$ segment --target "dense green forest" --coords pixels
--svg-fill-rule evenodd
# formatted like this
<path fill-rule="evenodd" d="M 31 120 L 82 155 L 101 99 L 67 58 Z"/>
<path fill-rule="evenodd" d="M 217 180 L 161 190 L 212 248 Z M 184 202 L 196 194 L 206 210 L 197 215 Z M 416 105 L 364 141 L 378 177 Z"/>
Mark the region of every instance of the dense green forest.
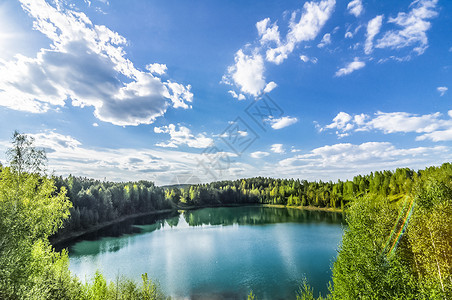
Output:
<path fill-rule="evenodd" d="M 222 181 L 205 184 L 192 185 L 184 188 L 171 187 L 167 188 L 157 187 L 151 182 L 145 181 L 121 183 L 107 182 L 74 176 L 53 178 L 58 189 L 64 187 L 73 206 L 70 210 L 71 217 L 66 221 L 64 227 L 59 234 L 63 235 L 69 232 L 87 229 L 97 224 L 113 220 L 123 216 L 164 209 L 194 207 L 231 204 L 275 204 L 293 206 L 310 206 L 324 208 L 334 208 L 343 209 L 356 199 L 361 198 L 365 195 L 370 194 L 386 197 L 391 201 L 398 201 L 405 195 L 411 192 L 412 187 L 417 178 L 422 177 L 425 171 L 416 172 L 406 168 L 393 171 L 376 172 L 363 176 L 359 175 L 349 181 L 327 182 L 309 182 L 305 180 L 283 179 L 276 179 L 260 177 L 230 181 Z"/>
<path fill-rule="evenodd" d="M 65 221 L 64 226 L 59 233 L 60 236 L 72 231 L 78 231 L 88 229 L 98 224 L 118 219 L 120 217 L 140 213 L 173 208 L 173 204 L 165 199 L 164 189 L 160 187 L 156 187 L 152 182 L 144 181 L 123 183 L 105 182 L 97 180 L 70 176 L 66 178 L 54 177 L 53 179 L 58 190 L 65 189 L 72 204 L 70 211 L 70 217 Z"/>
<path fill-rule="evenodd" d="M 417 177 L 422 176 L 422 172 L 415 172 L 406 168 L 398 169 L 394 172 L 389 171 L 377 172 L 362 176 L 355 176 L 352 181 L 324 182 L 309 182 L 305 180 L 293 179 L 277 179 L 260 177 L 230 181 L 222 181 L 198 185 L 193 185 L 188 188 L 182 189 L 174 188 L 166 191 L 166 198 L 175 203 L 181 202 L 191 205 L 201 205 L 245 203 L 276 204 L 295 206 L 309 206 L 333 208 L 342 208 L 349 202 L 369 193 L 384 196 L 394 200 L 400 199 L 403 195 L 410 192 L 413 184 Z"/>
<path fill-rule="evenodd" d="M 175 187 L 162 188 L 146 181 L 122 183 L 104 182 L 71 176 L 64 178 L 44 175 L 45 153 L 34 148 L 32 138 L 15 133 L 12 146 L 8 153 L 9 167 L 0 166 L 0 299 L 160 299 L 165 297 L 145 273 L 141 284 L 122 278 L 108 284 L 99 272 L 90 282 L 83 284 L 69 272 L 67 251 L 55 252 L 48 239 L 58 231 L 62 234 L 77 230 L 83 230 L 104 222 L 133 214 L 173 208 L 215 205 L 260 203 L 335 208 L 346 208 L 347 227 L 333 269 L 333 276 L 328 299 L 452 299 L 452 164 L 448 163 L 416 172 L 409 169 L 398 169 L 394 171 L 376 172 L 344 182 L 311 182 L 285 179 L 255 178 L 196 185 L 181 189 Z M 300 288 L 299 299 L 315 299 L 313 291 L 305 281 Z M 200 220 L 188 219 L 193 223 L 208 221 L 209 216 L 200 216 Z M 230 216 L 225 222 L 240 220 L 240 216 Z M 244 222 L 260 222 L 258 218 Z"/>

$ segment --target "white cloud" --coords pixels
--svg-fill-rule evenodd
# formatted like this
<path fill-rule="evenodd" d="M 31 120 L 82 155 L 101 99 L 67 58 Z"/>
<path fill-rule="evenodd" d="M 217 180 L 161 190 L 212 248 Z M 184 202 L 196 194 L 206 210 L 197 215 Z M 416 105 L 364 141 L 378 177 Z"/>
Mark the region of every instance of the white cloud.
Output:
<path fill-rule="evenodd" d="M 365 126 L 371 129 L 375 129 L 383 131 L 384 133 L 407 132 L 415 132 L 419 133 L 424 132 L 431 132 L 449 123 L 440 119 L 441 113 L 436 113 L 424 115 L 417 115 L 404 112 L 385 113 L 381 112 L 377 112 L 374 118 L 366 122 Z"/>
<path fill-rule="evenodd" d="M 279 26 L 275 23 L 271 23 L 270 19 L 266 18 L 256 23 L 256 26 L 259 38 L 259 44 L 253 48 L 248 43 L 244 48 L 237 51 L 234 57 L 234 64 L 228 67 L 227 72 L 223 77 L 221 83 L 231 85 L 235 85 L 239 88 L 241 93 L 257 96 L 263 92 L 268 92 L 276 86 L 275 82 L 266 83 L 264 74 L 265 70 L 265 63 L 263 54 L 265 51 L 265 60 L 279 65 L 284 61 L 300 42 L 314 40 L 326 22 L 330 18 L 335 6 L 335 0 L 325 0 L 318 2 L 306 2 L 303 7 L 302 13 L 297 22 L 298 11 L 292 12 L 289 24 L 289 29 L 284 41 L 281 41 Z M 316 63 L 318 59 L 313 59 L 312 62 Z"/>
<path fill-rule="evenodd" d="M 298 122 L 298 119 L 296 117 L 292 117 L 286 116 L 288 117 L 282 117 L 278 119 L 272 118 L 267 121 L 270 122 L 272 128 L 276 130 L 281 129 L 296 123 Z"/>
<path fill-rule="evenodd" d="M 437 91 L 441 94 L 439 95 L 442 96 L 448 91 L 448 88 L 443 86 L 441 87 L 437 87 Z"/>
<path fill-rule="evenodd" d="M 365 65 L 365 63 L 361 61 L 358 60 L 358 58 L 354 58 L 356 59 L 352 62 L 348 64 L 343 68 L 340 68 L 335 74 L 336 77 L 339 77 L 350 74 L 351 73 L 364 67 Z"/>
<path fill-rule="evenodd" d="M 365 43 L 364 50 L 366 54 L 370 54 L 372 52 L 373 48 L 373 40 L 375 36 L 379 33 L 381 28 L 383 19 L 383 15 L 379 15 L 374 18 L 368 22 L 367 29 L 366 39 Z"/>
<path fill-rule="evenodd" d="M 259 159 L 267 156 L 271 154 L 267 153 L 269 152 L 257 151 L 250 154 L 250 155 L 252 158 Z"/>
<path fill-rule="evenodd" d="M 303 7 L 302 13 L 297 23 L 296 19 L 297 17 L 297 12 L 292 12 L 291 18 L 289 24 L 289 31 L 286 36 L 285 42 L 275 48 L 269 48 L 266 53 L 266 60 L 280 65 L 293 51 L 298 44 L 304 41 L 309 41 L 315 39 L 326 22 L 330 18 L 335 6 L 335 0 L 324 0 L 319 2 L 306 2 Z"/>
<path fill-rule="evenodd" d="M 353 34 L 351 32 L 347 31 L 344 37 L 347 38 L 353 38 Z"/>
<path fill-rule="evenodd" d="M 234 90 L 229 90 L 228 93 L 234 98 L 240 100 L 238 101 L 244 100 L 247 98 L 242 94 L 241 93 L 237 94 Z"/>
<path fill-rule="evenodd" d="M 150 64 L 146 66 L 146 69 L 150 72 L 154 74 L 161 75 L 165 74 L 167 70 L 167 68 L 166 64 L 165 64 L 153 63 L 155 64 Z"/>
<path fill-rule="evenodd" d="M 352 128 L 347 128 L 349 124 L 350 120 L 352 120 L 352 117 L 348 114 L 344 112 L 341 112 L 337 114 L 337 115 L 333 120 L 333 122 L 325 127 L 325 128 L 332 129 L 334 128 L 344 130 L 349 130 Z"/>
<path fill-rule="evenodd" d="M 268 93 L 270 92 L 277 87 L 277 84 L 276 83 L 272 81 L 273 82 L 270 82 L 266 85 L 264 89 L 264 93 Z"/>
<path fill-rule="evenodd" d="M 205 148 L 213 144 L 213 140 L 207 137 L 203 134 L 199 134 L 196 136 L 192 134 L 189 128 L 179 125 L 179 129 L 176 128 L 176 125 L 172 124 L 167 126 L 155 127 L 154 130 L 155 133 L 166 133 L 171 136 L 170 140 L 166 143 L 159 143 L 155 145 L 162 147 L 178 148 L 178 146 L 185 145 L 189 147 L 196 148 Z"/>
<path fill-rule="evenodd" d="M 300 154 L 280 161 L 281 170 L 284 170 L 287 177 L 291 175 L 313 180 L 333 180 L 351 178 L 358 174 L 366 174 L 372 171 L 394 169 L 400 167 L 407 167 L 417 169 L 424 168 L 428 166 L 441 164 L 450 158 L 451 152 L 449 148 L 444 146 L 405 148 L 398 148 L 388 142 L 368 142 L 360 144 L 342 143 L 332 145 L 328 145 L 316 148 L 305 154 Z"/>
<path fill-rule="evenodd" d="M 64 4 L 59 1 L 53 6 L 43 0 L 30 1 L 22 0 L 22 7 L 34 20 L 34 28 L 49 38 L 52 44 L 47 48 L 43 48 L 33 57 L 18 55 L 10 61 L 0 60 L 0 105 L 16 110 L 38 113 L 42 113 L 59 106 L 65 106 L 68 98 L 72 100 L 72 105 L 81 107 L 88 106 L 94 107 L 94 114 L 98 119 L 117 125 L 129 125 L 150 124 L 158 117 L 163 115 L 169 106 L 188 108 L 187 102 L 192 102 L 192 95 L 189 85 L 185 86 L 171 81 L 163 81 L 149 72 L 144 72 L 136 69 L 131 61 L 125 57 L 124 47 L 127 43 L 126 39 L 117 33 L 102 25 L 95 25 L 84 13 L 65 8 Z"/>
<path fill-rule="evenodd" d="M 253 54 L 249 55 L 244 54 L 243 50 L 241 48 L 235 55 L 235 64 L 228 68 L 228 73 L 227 77 L 232 79 L 235 84 L 239 87 L 242 93 L 251 94 L 249 95 L 258 96 L 262 91 L 266 85 L 264 74 L 265 69 L 263 57 L 255 51 Z"/>
<path fill-rule="evenodd" d="M 99 125 L 99 124 L 95 122 L 95 123 L 92 124 L 93 127 L 98 127 Z"/>
<path fill-rule="evenodd" d="M 331 44 L 331 35 L 332 34 L 328 33 L 324 35 L 321 41 L 317 46 L 318 48 L 322 48 L 327 45 Z"/>
<path fill-rule="evenodd" d="M 451 128 L 445 130 L 441 130 L 435 131 L 428 133 L 426 133 L 416 138 L 416 140 L 430 140 L 434 142 L 445 141 L 452 141 L 452 125 Z"/>
<path fill-rule="evenodd" d="M 170 149 L 126 148 L 114 149 L 85 147 L 78 139 L 51 131 L 32 135 L 36 138 L 36 147 L 46 147 L 50 171 L 55 170 L 55 174 L 66 176 L 70 174 L 91 178 L 118 181 L 143 180 L 151 180 L 160 185 L 174 182 L 175 178 L 199 177 L 197 182 L 209 182 L 216 180 L 200 167 L 199 161 L 206 161 L 205 155 L 198 153 L 191 153 Z M 281 178 L 297 178 L 309 180 L 324 180 L 351 179 L 354 175 L 371 173 L 371 171 L 393 169 L 400 167 L 419 169 L 449 161 L 452 154 L 450 147 L 444 146 L 405 148 L 398 148 L 387 142 L 371 142 L 360 144 L 352 144 L 344 143 L 323 146 L 282 160 L 277 163 L 271 163 L 261 160 L 256 166 L 235 161 L 237 157 L 234 153 L 219 153 L 231 157 L 231 163 L 221 178 L 226 180 L 231 179 L 260 176 L 265 176 Z M 0 153 L 4 153 L 10 141 L 0 141 Z M 265 153 L 260 156 L 265 157 Z"/>
<path fill-rule="evenodd" d="M 452 111 L 449 111 L 449 119 L 442 118 L 442 114 L 438 112 L 424 115 L 419 115 L 403 112 L 395 112 L 389 113 L 379 112 L 375 113 L 373 117 L 365 114 L 361 114 L 353 116 L 341 111 L 334 119 L 332 123 L 321 129 L 321 131 L 328 129 L 337 129 L 336 134 L 340 137 L 347 135 L 353 131 L 365 131 L 376 130 L 381 131 L 386 134 L 397 133 L 407 133 L 411 132 L 424 134 L 415 139 L 420 140 L 429 139 L 433 141 L 444 141 L 450 139 L 450 132 L 452 129 Z"/>
<path fill-rule="evenodd" d="M 62 148 L 77 149 L 81 144 L 79 141 L 72 137 L 67 135 L 63 135 L 55 132 L 47 130 L 47 131 L 35 134 L 27 134 L 31 137 L 35 139 L 35 143 L 37 147 L 41 147 L 46 149 L 57 150 Z"/>
<path fill-rule="evenodd" d="M 285 151 L 283 147 L 283 144 L 273 144 L 270 149 L 273 152 L 278 154 L 282 154 L 286 152 Z"/>
<path fill-rule="evenodd" d="M 415 0 L 409 6 L 413 8 L 408 13 L 402 12 L 398 13 L 397 17 L 393 18 L 390 18 L 388 22 L 396 25 L 402 29 L 392 30 L 385 33 L 383 37 L 379 39 L 375 47 L 380 48 L 386 48 L 397 49 L 414 46 L 413 51 L 419 55 L 423 53 L 428 46 L 428 41 L 426 33 L 431 28 L 431 23 L 427 20 L 435 17 L 439 14 L 435 10 L 438 0 Z"/>
<path fill-rule="evenodd" d="M 49 173 L 54 170 L 56 175 L 68 176 L 69 174 L 102 180 L 106 178 L 111 181 L 151 180 L 159 184 L 167 184 L 173 182 L 175 177 L 180 177 L 185 175 L 197 177 L 200 182 L 210 182 L 214 180 L 211 174 L 206 172 L 205 167 L 216 168 L 209 164 L 208 158 L 198 150 L 194 153 L 170 149 L 128 148 L 111 149 L 85 146 L 74 137 L 51 131 L 45 131 L 37 134 L 27 134 L 35 138 L 35 147 L 44 147 L 47 153 Z M 228 170 L 223 170 L 224 178 L 233 179 L 238 178 L 237 171 L 253 169 L 249 165 L 235 161 L 236 154 L 228 152 L 220 152 L 216 154 L 231 158 Z M 0 153 L 4 153 L 6 148 L 10 146 L 9 141 L 0 141 Z M 206 165 L 200 166 L 199 161 L 203 161 Z"/>
<path fill-rule="evenodd" d="M 347 6 L 347 11 L 348 9 L 349 13 L 354 15 L 355 17 L 359 17 L 362 13 L 363 12 L 363 8 L 362 1 L 360 0 L 353 0 L 349 2 Z"/>
<path fill-rule="evenodd" d="M 276 44 L 280 44 L 280 36 L 279 29 L 276 23 L 269 26 L 270 21 L 269 17 L 264 19 L 256 23 L 256 27 L 258 31 L 258 34 L 260 38 L 260 42 L 263 44 L 269 42 L 275 42 Z"/>

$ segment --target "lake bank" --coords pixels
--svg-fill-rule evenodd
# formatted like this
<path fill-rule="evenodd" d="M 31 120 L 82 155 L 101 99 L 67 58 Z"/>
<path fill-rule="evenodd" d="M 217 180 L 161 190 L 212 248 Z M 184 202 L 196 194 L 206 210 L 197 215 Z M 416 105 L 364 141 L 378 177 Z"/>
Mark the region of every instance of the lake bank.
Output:
<path fill-rule="evenodd" d="M 318 211 L 332 212 L 339 213 L 343 213 L 343 210 L 338 208 L 323 207 L 307 206 L 293 206 L 274 204 L 262 204 L 263 207 L 267 207 L 284 208 L 299 209 L 301 210 Z"/>
<path fill-rule="evenodd" d="M 148 212 L 139 213 L 123 216 L 113 220 L 97 224 L 85 230 L 82 230 L 71 232 L 63 236 L 52 239 L 50 239 L 51 244 L 55 246 L 62 243 L 65 243 L 80 237 L 89 233 L 97 231 L 106 227 L 112 225 L 125 221 L 129 219 L 156 214 L 170 213 L 171 212 L 177 211 L 177 209 L 165 209 L 163 210 L 159 210 Z"/>

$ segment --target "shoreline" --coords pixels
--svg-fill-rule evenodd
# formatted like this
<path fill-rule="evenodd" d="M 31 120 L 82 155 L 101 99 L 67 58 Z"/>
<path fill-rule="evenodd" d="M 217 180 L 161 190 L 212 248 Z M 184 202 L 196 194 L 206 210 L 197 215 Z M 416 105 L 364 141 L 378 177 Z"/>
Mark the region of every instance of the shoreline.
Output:
<path fill-rule="evenodd" d="M 279 204 L 262 204 L 263 207 L 268 207 L 283 208 L 287 208 L 303 210 L 316 211 L 321 211 L 330 212 L 341 213 L 345 212 L 342 209 L 338 208 L 325 207 L 305 206 L 291 206 Z"/>
<path fill-rule="evenodd" d="M 67 242 L 71 241 L 84 235 L 101 229 L 124 221 L 133 218 L 156 214 L 170 213 L 171 212 L 189 210 L 193 210 L 205 208 L 235 207 L 250 206 L 255 206 L 275 208 L 286 208 L 303 210 L 316 211 L 321 211 L 339 213 L 344 213 L 341 209 L 336 208 L 332 208 L 309 206 L 290 206 L 278 204 L 242 203 L 244 204 L 236 203 L 231 203 L 229 204 L 206 205 L 204 206 L 183 206 L 179 205 L 171 209 L 158 210 L 133 214 L 120 217 L 116 219 L 98 224 L 88 229 L 72 232 L 64 236 L 54 239 L 49 239 L 50 243 L 53 246 Z"/>

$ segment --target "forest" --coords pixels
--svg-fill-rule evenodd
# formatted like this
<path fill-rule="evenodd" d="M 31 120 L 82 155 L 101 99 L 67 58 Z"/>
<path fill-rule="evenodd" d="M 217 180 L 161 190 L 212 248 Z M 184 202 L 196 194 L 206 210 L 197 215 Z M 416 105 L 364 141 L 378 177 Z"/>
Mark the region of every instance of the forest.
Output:
<path fill-rule="evenodd" d="M 64 187 L 70 200 L 73 205 L 70 209 L 70 217 L 65 221 L 64 226 L 58 233 L 63 236 L 73 231 L 80 231 L 117 218 L 138 213 L 167 209 L 210 206 L 254 204 L 269 204 L 293 206 L 307 206 L 321 208 L 345 209 L 355 200 L 369 194 L 385 197 L 391 202 L 400 200 L 405 195 L 411 192 L 414 182 L 421 177 L 429 176 L 428 169 L 416 172 L 407 168 L 401 168 L 394 171 L 379 171 L 366 175 L 355 176 L 352 180 L 332 182 L 309 182 L 305 180 L 293 179 L 277 179 L 260 177 L 228 181 L 222 181 L 205 184 L 190 185 L 184 188 L 172 187 L 157 187 L 151 182 L 146 181 L 119 183 L 102 181 L 86 178 L 70 176 L 66 177 L 52 177 L 58 190 Z"/>
<path fill-rule="evenodd" d="M 56 252 L 48 239 L 56 234 L 65 235 L 72 231 L 82 230 L 124 216 L 161 210 L 210 206 L 250 204 L 271 204 L 333 208 L 342 208 L 346 213 L 347 227 L 332 270 L 333 275 L 329 294 L 322 296 L 328 299 L 452 299 L 452 163 L 447 163 L 415 171 L 406 168 L 357 176 L 350 181 L 326 182 L 311 182 L 288 179 L 254 178 L 195 185 L 182 189 L 158 187 L 147 181 L 117 183 L 70 176 L 66 178 L 45 175 L 45 152 L 33 147 L 33 139 L 16 132 L 8 156 L 8 166 L 0 166 L 0 299 L 165 299 L 158 286 L 143 273 L 141 284 L 122 277 L 114 282 L 107 282 L 100 272 L 90 282 L 83 284 L 69 272 L 67 251 Z M 322 299 L 321 295 L 317 298 L 308 282 L 302 282 L 297 299 Z M 252 292 L 248 299 L 256 299 Z M 202 219 L 193 222 L 206 222 Z"/>

